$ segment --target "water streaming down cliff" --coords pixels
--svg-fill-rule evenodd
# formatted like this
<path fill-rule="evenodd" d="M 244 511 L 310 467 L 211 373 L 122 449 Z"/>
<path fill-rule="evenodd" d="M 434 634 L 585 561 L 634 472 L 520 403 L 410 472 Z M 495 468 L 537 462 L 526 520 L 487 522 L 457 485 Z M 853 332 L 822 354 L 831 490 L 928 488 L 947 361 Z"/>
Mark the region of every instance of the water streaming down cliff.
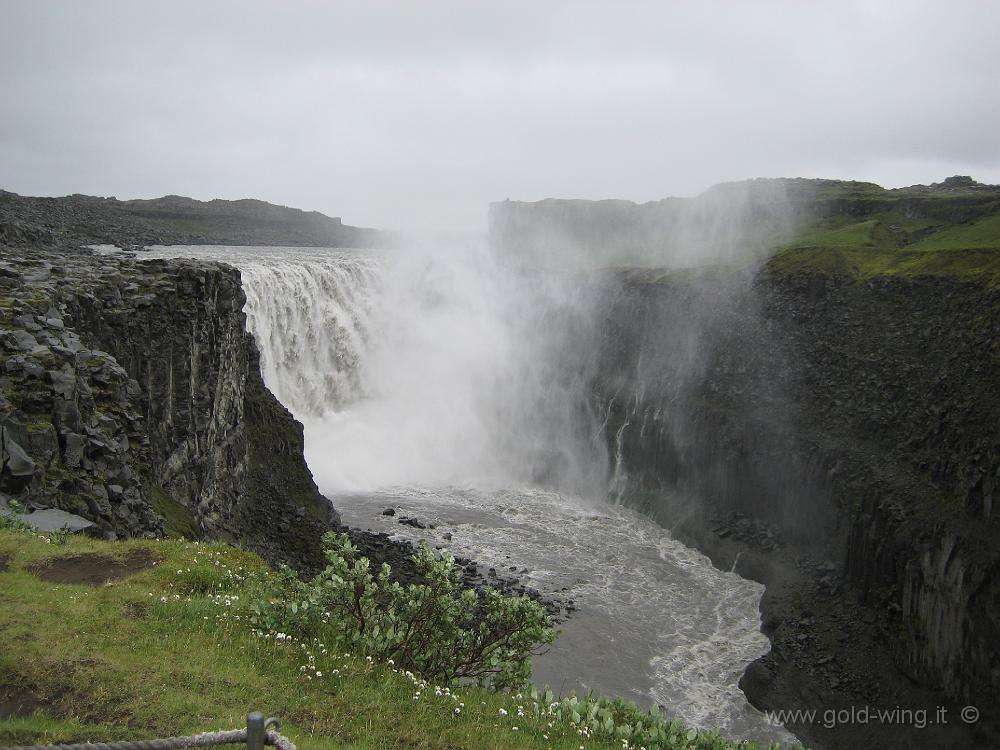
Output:
<path fill-rule="evenodd" d="M 363 392 L 358 377 L 359 353 L 364 350 L 372 301 L 379 281 L 379 267 L 376 259 L 358 253 L 306 254 L 310 262 L 296 262 L 295 255 L 284 252 L 268 258 L 263 253 L 256 263 L 242 264 L 248 328 L 259 342 L 262 375 L 280 400 L 301 419 L 321 415 L 356 400 Z"/>
<path fill-rule="evenodd" d="M 577 352 L 590 346 L 589 307 L 554 277 L 516 278 L 497 267 L 487 253 L 417 248 L 400 257 L 307 251 L 259 253 L 253 263 L 241 263 L 247 294 L 248 324 L 260 343 L 264 375 L 282 401 L 303 421 L 310 436 L 307 455 L 321 485 L 334 492 L 406 485 L 468 484 L 491 486 L 538 481 L 592 497 L 602 493 L 606 461 L 596 419 L 587 405 L 591 375 Z"/>
<path fill-rule="evenodd" d="M 439 543 L 500 570 L 514 569 L 539 591 L 574 600 L 577 607 L 555 648 L 535 661 L 537 679 L 562 690 L 591 689 L 648 703 L 661 703 L 687 721 L 741 736 L 791 740 L 748 705 L 736 684 L 746 664 L 766 651 L 769 643 L 759 632 L 760 585 L 714 569 L 705 557 L 673 540 L 668 532 L 630 510 L 606 504 L 610 461 L 602 431 L 602 416 L 590 410 L 594 357 L 586 356 L 595 339 L 593 301 L 581 279 L 512 273 L 475 248 L 417 248 L 394 255 L 284 248 L 175 248 L 161 252 L 230 261 L 241 269 L 246 290 L 248 322 L 260 345 L 265 382 L 306 426 L 306 456 L 319 485 L 349 523 Z M 400 525 L 380 511 L 391 505 L 436 527 L 421 531 Z"/>

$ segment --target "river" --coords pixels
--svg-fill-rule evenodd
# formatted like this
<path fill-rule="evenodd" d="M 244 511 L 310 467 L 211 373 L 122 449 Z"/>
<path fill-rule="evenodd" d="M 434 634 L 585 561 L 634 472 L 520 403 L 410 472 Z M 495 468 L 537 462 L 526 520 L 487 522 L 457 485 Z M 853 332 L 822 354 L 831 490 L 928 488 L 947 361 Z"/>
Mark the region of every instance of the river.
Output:
<path fill-rule="evenodd" d="M 300 248 L 154 247 L 156 257 L 192 257 L 229 263 L 242 271 L 248 326 L 258 342 L 265 383 L 305 427 L 306 460 L 320 488 L 349 524 L 446 547 L 576 607 L 553 647 L 533 660 L 535 681 L 560 693 L 585 690 L 665 707 L 667 713 L 697 726 L 719 728 L 725 736 L 795 744 L 795 738 L 748 704 L 737 683 L 747 664 L 769 651 L 769 641 L 758 629 L 762 585 L 714 568 L 705 556 L 673 539 L 668 530 L 609 499 L 609 459 L 601 432 L 601 415 L 593 413 L 588 396 L 588 346 L 597 312 L 581 286 L 571 278 L 507 269 L 482 248 L 421 246 L 381 252 Z M 436 528 L 422 530 L 397 523 L 404 514 Z"/>

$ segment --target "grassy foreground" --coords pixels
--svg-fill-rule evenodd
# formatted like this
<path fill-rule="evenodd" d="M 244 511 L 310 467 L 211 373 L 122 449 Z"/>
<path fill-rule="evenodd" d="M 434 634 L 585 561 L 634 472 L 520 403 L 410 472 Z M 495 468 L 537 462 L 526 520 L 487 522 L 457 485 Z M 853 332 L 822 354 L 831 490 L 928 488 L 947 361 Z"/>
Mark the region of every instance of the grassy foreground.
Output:
<path fill-rule="evenodd" d="M 414 676 L 351 654 L 332 654 L 323 645 L 255 635 L 245 618 L 253 580 L 268 569 L 259 557 L 231 546 L 170 540 L 107 543 L 80 537 L 47 536 L 0 528 L 0 736 L 0 745 L 155 738 L 243 726 L 248 710 L 257 709 L 283 719 L 283 733 L 301 748 L 628 748 L 621 739 L 599 738 L 571 718 L 550 715 L 538 694 L 495 692 L 471 687 L 435 688 Z M 46 582 L 43 577 L 93 564 L 95 555 L 131 568 L 132 574 L 100 586 Z M 697 732 L 672 721 L 665 747 L 714 749 L 755 747 L 748 743 L 727 743 L 714 732 Z"/>

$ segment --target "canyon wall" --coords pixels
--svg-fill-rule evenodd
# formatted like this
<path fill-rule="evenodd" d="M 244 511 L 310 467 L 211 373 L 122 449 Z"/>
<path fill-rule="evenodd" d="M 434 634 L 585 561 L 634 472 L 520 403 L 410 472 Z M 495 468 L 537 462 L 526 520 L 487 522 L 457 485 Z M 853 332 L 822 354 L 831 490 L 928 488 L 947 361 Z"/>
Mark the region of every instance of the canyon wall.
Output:
<path fill-rule="evenodd" d="M 607 416 L 605 435 L 614 458 L 615 485 L 623 500 L 658 516 L 665 524 L 691 527 L 695 541 L 709 547 L 720 538 L 739 541 L 743 548 L 765 553 L 781 549 L 833 588 L 844 582 L 877 616 L 881 639 L 901 669 L 921 684 L 941 689 L 953 699 L 981 706 L 1000 705 L 1000 515 L 993 508 L 1000 484 L 1000 291 L 992 285 L 941 278 L 882 277 L 865 282 L 820 274 L 659 273 L 654 271 L 622 271 L 605 278 L 607 319 L 595 397 Z M 739 569 L 767 581 L 767 554 Z"/>
<path fill-rule="evenodd" d="M 1000 705 L 1000 522 L 994 506 L 1000 483 L 1000 188 L 955 175 L 940 183 L 889 190 L 867 183 L 820 180 L 759 180 L 715 186 L 696 198 L 652 202 L 556 200 L 493 203 L 490 210 L 491 240 L 495 249 L 522 266 L 587 269 L 600 289 L 593 406 L 603 415 L 602 435 L 609 448 L 612 497 L 643 510 L 725 566 L 766 583 L 761 625 L 772 640 L 772 652 L 749 670 L 741 684 L 753 702 L 764 708 L 816 708 L 959 702 L 982 707 Z M 800 736 L 812 743 L 846 747 L 859 738 L 802 725 Z M 1000 718 L 986 711 L 976 729 L 997 742 Z M 910 742 L 899 727 L 885 728 L 880 743 Z M 920 741 L 925 746 L 954 746 L 955 736 L 932 739 L 928 731 Z"/>
<path fill-rule="evenodd" d="M 263 385 L 256 345 L 246 330 L 239 272 L 221 264 L 10 250 L 0 267 L 2 329 L 0 333 L 0 419 L 3 423 L 4 451 L 0 492 L 33 508 L 55 507 L 91 519 L 106 536 L 160 535 L 166 531 L 192 536 L 236 540 L 275 561 L 316 563 L 319 535 L 340 519 L 319 493 L 302 458 L 302 428 Z"/>

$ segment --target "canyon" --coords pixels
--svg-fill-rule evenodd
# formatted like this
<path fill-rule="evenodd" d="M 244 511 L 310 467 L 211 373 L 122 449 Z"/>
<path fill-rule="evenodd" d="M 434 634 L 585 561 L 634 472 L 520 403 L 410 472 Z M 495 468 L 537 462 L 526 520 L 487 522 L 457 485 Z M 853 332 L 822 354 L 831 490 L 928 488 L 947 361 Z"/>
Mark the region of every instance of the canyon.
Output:
<path fill-rule="evenodd" d="M 1000 702 L 1000 521 L 992 508 L 1000 482 L 1000 296 L 997 268 L 1000 189 L 951 177 L 942 184 L 889 192 L 862 182 L 790 181 L 719 187 L 701 198 L 646 204 L 574 201 L 492 204 L 489 227 L 495 249 L 516 262 L 553 268 L 586 257 L 573 276 L 593 301 L 583 347 L 574 348 L 600 428 L 610 499 L 650 516 L 725 569 L 764 583 L 762 625 L 772 651 L 749 666 L 740 685 L 759 709 L 844 708 L 861 704 L 982 709 L 980 722 L 926 728 L 786 722 L 803 740 L 818 747 L 879 746 L 969 746 L 997 742 L 997 718 L 988 712 Z M 263 384 L 259 347 L 248 331 L 240 273 L 229 265 L 207 261 L 144 259 L 142 253 L 102 255 L 78 248 L 81 243 L 141 246 L 152 241 L 249 243 L 226 222 L 185 234 L 164 234 L 140 214 L 108 226 L 101 199 L 24 199 L 2 195 L 0 410 L 3 440 L 2 500 L 38 509 L 57 508 L 90 520 L 108 538 L 174 533 L 232 540 L 261 552 L 269 561 L 314 566 L 321 532 L 341 522 L 305 464 L 302 426 Z M 286 227 L 255 241 L 293 245 L 308 234 Z"/>

